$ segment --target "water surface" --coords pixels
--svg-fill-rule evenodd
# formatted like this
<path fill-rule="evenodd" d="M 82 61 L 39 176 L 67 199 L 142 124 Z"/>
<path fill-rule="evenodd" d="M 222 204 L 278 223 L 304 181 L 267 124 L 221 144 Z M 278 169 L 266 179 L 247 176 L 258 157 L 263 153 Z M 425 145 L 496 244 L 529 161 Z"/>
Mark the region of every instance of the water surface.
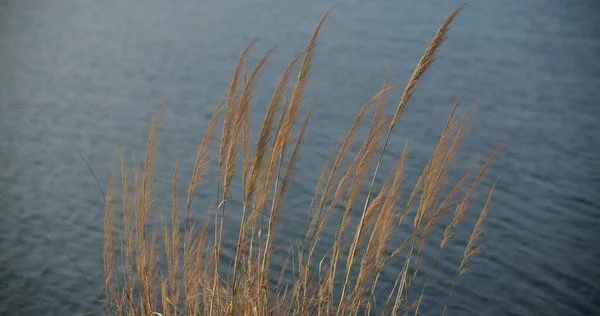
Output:
<path fill-rule="evenodd" d="M 0 313 L 13 315 L 72 315 L 98 309 L 94 294 L 61 249 L 66 248 L 97 289 L 102 290 L 102 199 L 93 179 L 78 153 L 86 157 L 104 185 L 117 161 L 117 146 L 129 157 L 142 154 L 151 117 L 160 98 L 165 96 L 165 117 L 162 123 L 158 179 L 169 180 L 176 157 L 180 159 L 183 174 L 189 174 L 201 133 L 216 102 L 226 87 L 239 54 L 252 39 L 257 39 L 251 60 L 255 60 L 272 45 L 280 45 L 263 72 L 255 104 L 257 125 L 269 93 L 289 60 L 305 46 L 320 17 L 334 4 L 333 12 L 320 37 L 307 101 L 319 100 L 297 165 L 298 173 L 290 189 L 288 205 L 280 220 L 280 237 L 291 240 L 302 233 L 305 208 L 324 161 L 336 140 L 341 137 L 363 104 L 380 88 L 388 65 L 393 83 L 405 83 L 424 48 L 446 16 L 461 4 L 457 1 L 260 1 L 54 1 L 3 1 L 0 8 Z M 392 140 L 384 161 L 389 168 L 407 140 L 412 153 L 406 176 L 416 176 L 433 147 L 453 103 L 467 90 L 467 102 L 479 101 L 453 177 L 455 181 L 474 160 L 488 153 L 508 136 L 509 141 L 482 184 L 485 189 L 500 175 L 484 238 L 485 250 L 475 259 L 472 271 L 459 279 L 449 307 L 454 315 L 600 315 L 600 249 L 597 245 L 600 220 L 600 106 L 600 64 L 600 3 L 592 0 L 564 1 L 553 0 L 508 1 L 476 0 L 458 17 L 433 69 L 425 76 Z M 439 315 L 474 220 L 471 216 L 448 248 L 430 283 L 424 315 Z M 212 193 L 200 190 L 198 200 L 207 200 Z M 434 246 L 425 253 L 426 259 L 436 255 Z M 156 193 L 168 197 L 168 187 Z M 388 288 L 394 280 L 382 280 Z"/>

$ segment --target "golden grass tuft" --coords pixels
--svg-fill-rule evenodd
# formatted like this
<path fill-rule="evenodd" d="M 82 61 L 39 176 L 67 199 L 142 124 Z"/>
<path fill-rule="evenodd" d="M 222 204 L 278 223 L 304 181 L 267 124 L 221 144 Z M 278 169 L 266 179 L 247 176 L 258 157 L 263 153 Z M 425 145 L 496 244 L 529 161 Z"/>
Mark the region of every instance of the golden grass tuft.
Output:
<path fill-rule="evenodd" d="M 418 299 L 413 302 L 408 290 L 414 288 L 424 244 L 444 216 L 454 210 L 452 219 L 443 232 L 438 255 L 451 240 L 453 231 L 465 218 L 484 173 L 502 146 L 491 155 L 470 182 L 478 167 L 477 163 L 451 188 L 446 181 L 452 160 L 465 133 L 472 108 L 463 115 L 456 114 L 463 97 L 455 105 L 429 161 L 407 199 L 402 198 L 405 162 L 408 157 L 407 146 L 390 170 L 384 175 L 382 160 L 394 129 L 423 75 L 432 64 L 453 20 L 462 9 L 464 4 L 447 18 L 425 51 L 410 79 L 392 116 L 386 116 L 384 110 L 386 93 L 397 86 L 388 84 L 387 72 L 382 88 L 363 107 L 347 133 L 335 146 L 319 177 L 311 203 L 307 208 L 307 230 L 297 245 L 287 249 L 275 244 L 275 229 L 282 212 L 302 140 L 315 104 L 310 109 L 299 126 L 300 115 L 319 32 L 329 12 L 321 20 L 305 50 L 290 62 L 272 94 L 256 143 L 252 145 L 249 115 L 254 92 L 260 71 L 274 50 L 268 50 L 250 72 L 246 61 L 253 42 L 243 51 L 234 70 L 230 86 L 218 103 L 207 126 L 197 153 L 184 205 L 185 221 L 181 222 L 178 191 L 179 163 L 175 164 L 172 187 L 170 223 L 162 222 L 162 250 L 157 232 L 149 230 L 149 215 L 153 208 L 155 182 L 153 177 L 161 106 L 157 109 L 149 134 L 143 169 L 134 166 L 133 192 L 129 191 L 130 180 L 124 157 L 120 157 L 124 235 L 122 240 L 115 240 L 114 226 L 113 180 L 112 175 L 106 200 L 106 218 L 104 228 L 105 312 L 110 315 L 297 315 L 418 314 L 430 274 L 438 259 L 429 267 L 426 281 L 420 288 Z M 216 162 L 218 170 L 215 199 L 210 206 L 193 206 L 192 202 L 207 168 L 211 165 L 211 146 L 223 106 L 222 126 Z M 483 224 L 491 199 L 491 190 L 457 269 L 457 277 L 467 271 L 468 262 L 481 248 L 477 243 L 483 231 Z M 235 252 L 231 263 L 222 259 L 225 214 L 241 217 Z M 379 283 L 391 263 L 402 267 L 384 305 L 375 295 L 381 291 Z M 321 237 L 330 224 L 338 226 L 331 244 L 325 244 Z M 272 257 L 276 251 L 286 255 L 281 269 L 273 272 Z M 231 183 L 240 179 L 242 191 L 241 197 L 232 197 Z M 361 126 L 372 116 L 365 139 L 359 140 Z M 192 211 L 205 215 L 203 223 L 192 223 Z M 330 223 L 334 210 L 341 210 L 338 223 Z M 383 176 L 384 182 L 379 188 L 375 183 Z M 413 225 L 403 225 L 409 217 Z M 236 167 L 241 159 L 241 173 Z M 297 70 L 296 81 L 290 80 Z M 317 247 L 328 247 L 324 252 Z"/>

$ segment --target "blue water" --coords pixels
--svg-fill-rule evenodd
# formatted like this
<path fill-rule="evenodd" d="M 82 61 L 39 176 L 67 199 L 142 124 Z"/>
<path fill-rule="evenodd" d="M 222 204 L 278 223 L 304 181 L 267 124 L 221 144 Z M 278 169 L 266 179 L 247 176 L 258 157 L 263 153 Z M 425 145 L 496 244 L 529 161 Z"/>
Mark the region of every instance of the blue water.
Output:
<path fill-rule="evenodd" d="M 107 1 L 1 1 L 0 6 L 0 289 L 0 313 L 4 315 L 73 315 L 99 309 L 95 295 L 62 250 L 66 249 L 97 289 L 102 290 L 102 199 L 92 176 L 78 154 L 85 156 L 104 186 L 117 163 L 117 147 L 130 157 L 142 155 L 151 118 L 158 101 L 165 96 L 157 179 L 168 181 L 177 158 L 187 176 L 209 114 L 227 86 L 239 54 L 252 39 L 258 39 L 251 56 L 252 62 L 273 45 L 279 45 L 263 72 L 254 105 L 253 125 L 257 125 L 270 92 L 289 60 L 305 46 L 321 16 L 334 5 L 320 37 L 306 100 L 318 102 L 306 135 L 286 209 L 281 216 L 279 237 L 291 241 L 302 233 L 306 207 L 324 160 L 364 103 L 380 88 L 388 65 L 391 82 L 404 84 L 433 34 L 449 13 L 461 4 L 457 1 L 316 1 Z M 470 164 L 508 137 L 508 144 L 491 167 L 481 187 L 489 189 L 496 176 L 500 176 L 484 237 L 485 250 L 474 259 L 471 272 L 459 278 L 449 306 L 452 315 L 600 315 L 600 170 L 600 63 L 600 2 L 592 0 L 503 1 L 473 0 L 456 21 L 434 67 L 426 74 L 393 137 L 383 163 L 389 168 L 408 140 L 411 153 L 406 176 L 414 178 L 430 154 L 453 103 L 468 90 L 467 103 L 478 102 L 451 181 L 458 179 Z M 471 216 L 457 233 L 429 283 L 423 315 L 439 315 L 475 217 Z M 213 193 L 200 190 L 198 200 L 207 200 Z M 435 257 L 435 247 L 427 248 L 424 259 Z M 168 197 L 170 189 L 159 187 L 158 196 Z M 225 235 L 230 246 L 234 241 L 233 233 Z M 381 284 L 390 287 L 394 280 L 386 278 Z M 203 218 L 200 209 L 194 219 Z"/>

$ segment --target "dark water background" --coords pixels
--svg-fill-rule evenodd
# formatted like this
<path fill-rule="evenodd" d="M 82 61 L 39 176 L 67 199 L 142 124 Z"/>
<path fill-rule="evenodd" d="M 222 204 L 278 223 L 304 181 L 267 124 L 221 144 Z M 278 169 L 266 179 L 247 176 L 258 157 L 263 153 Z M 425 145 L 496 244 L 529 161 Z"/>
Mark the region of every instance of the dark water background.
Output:
<path fill-rule="evenodd" d="M 60 248 L 66 248 L 98 289 L 102 290 L 103 274 L 101 257 L 103 205 L 93 179 L 77 153 L 86 157 L 104 185 L 117 160 L 117 146 L 129 157 L 142 154 L 151 117 L 160 97 L 166 97 L 157 174 L 159 180 L 169 180 L 176 157 L 180 159 L 183 175 L 188 175 L 203 130 L 213 106 L 226 88 L 238 56 L 251 39 L 258 39 L 251 60 L 273 45 L 280 45 L 264 70 L 255 104 L 257 126 L 269 92 L 292 56 L 304 47 L 322 14 L 336 4 L 321 34 L 307 99 L 319 98 L 298 164 L 298 169 L 280 225 L 280 237 L 291 240 L 302 233 L 306 204 L 327 154 L 367 99 L 380 88 L 387 66 L 391 66 L 391 83 L 405 83 L 429 40 L 447 15 L 461 3 L 457 1 L 289 1 L 0 1 L 0 315 L 71 315 L 96 310 L 95 296 Z M 456 180 L 475 159 L 490 151 L 506 137 L 510 139 L 482 185 L 486 189 L 500 175 L 484 238 L 485 251 L 476 258 L 471 272 L 460 278 L 450 306 L 453 315 L 600 315 L 600 125 L 600 2 L 592 0 L 479 1 L 473 1 L 456 21 L 433 69 L 426 75 L 395 134 L 384 162 L 389 167 L 407 140 L 412 152 L 407 177 L 415 177 L 431 152 L 452 105 L 465 91 L 469 91 L 468 102 L 479 101 L 452 179 Z M 439 315 L 474 218 L 469 217 L 433 275 L 424 315 Z M 168 198 L 169 190 L 159 188 L 158 195 Z M 199 199 L 210 197 L 211 192 L 199 192 Z M 435 256 L 431 248 L 424 258 Z M 394 280 L 383 280 L 389 287 Z"/>

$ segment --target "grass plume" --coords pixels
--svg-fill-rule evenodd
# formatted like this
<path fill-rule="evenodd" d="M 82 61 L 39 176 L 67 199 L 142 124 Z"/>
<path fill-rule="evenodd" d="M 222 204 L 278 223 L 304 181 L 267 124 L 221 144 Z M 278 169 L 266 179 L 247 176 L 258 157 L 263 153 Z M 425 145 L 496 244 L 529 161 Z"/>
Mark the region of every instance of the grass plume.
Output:
<path fill-rule="evenodd" d="M 230 85 L 217 104 L 203 134 L 192 171 L 190 184 L 179 205 L 179 163 L 175 164 L 172 180 L 171 212 L 168 220 L 163 219 L 161 236 L 150 230 L 150 213 L 154 210 L 154 171 L 161 106 L 157 109 L 150 130 L 142 169 L 134 164 L 133 193 L 124 157 L 120 156 L 124 234 L 122 241 L 115 240 L 114 227 L 113 178 L 108 186 L 104 232 L 105 312 L 110 315 L 314 315 L 402 314 L 418 313 L 429 278 L 424 283 L 415 302 L 408 291 L 413 287 L 424 245 L 445 215 L 454 211 L 450 223 L 446 224 L 439 252 L 452 240 L 452 232 L 466 216 L 486 170 L 502 146 L 495 151 L 480 168 L 477 163 L 453 186 L 447 186 L 451 164 L 465 133 L 472 108 L 462 115 L 457 114 L 462 98 L 453 107 L 435 149 L 412 190 L 405 190 L 405 164 L 410 155 L 407 145 L 388 171 L 383 162 L 390 138 L 423 75 L 432 65 L 452 22 L 465 5 L 456 10 L 445 20 L 424 52 L 409 80 L 392 115 L 385 115 L 386 93 L 399 86 L 388 84 L 388 69 L 381 89 L 362 108 L 346 134 L 334 147 L 315 186 L 311 204 L 306 206 L 307 218 L 305 235 L 296 242 L 279 244 L 275 237 L 279 220 L 286 210 L 286 198 L 295 170 L 305 132 L 310 129 L 310 116 L 319 105 L 302 110 L 319 33 L 330 12 L 324 15 L 305 49 L 288 64 L 272 93 L 256 142 L 252 140 L 250 121 L 251 106 L 261 70 L 274 50 L 268 50 L 251 71 L 247 66 L 252 43 L 243 51 L 233 72 Z M 198 205 L 191 203 L 211 162 L 211 145 L 214 137 L 219 140 L 215 161 L 218 181 L 211 205 Z M 456 276 L 464 274 L 471 259 L 481 248 L 477 243 L 483 231 L 483 223 L 488 211 L 494 183 L 468 242 Z M 240 219 L 232 262 L 223 259 L 224 244 L 223 234 L 226 214 Z M 386 305 L 376 294 L 382 291 L 380 280 L 385 277 L 396 281 L 394 287 L 380 296 L 388 297 Z M 393 264 L 402 267 L 395 276 L 388 276 L 386 268 Z M 278 270 L 273 263 L 274 253 L 286 258 Z M 241 195 L 232 189 L 232 183 L 240 180 Z M 201 216 L 205 219 L 200 224 L 191 220 Z M 429 276 L 438 259 L 427 271 Z M 367 136 L 361 137 L 364 126 Z M 220 128 L 220 138 L 214 133 Z"/>

